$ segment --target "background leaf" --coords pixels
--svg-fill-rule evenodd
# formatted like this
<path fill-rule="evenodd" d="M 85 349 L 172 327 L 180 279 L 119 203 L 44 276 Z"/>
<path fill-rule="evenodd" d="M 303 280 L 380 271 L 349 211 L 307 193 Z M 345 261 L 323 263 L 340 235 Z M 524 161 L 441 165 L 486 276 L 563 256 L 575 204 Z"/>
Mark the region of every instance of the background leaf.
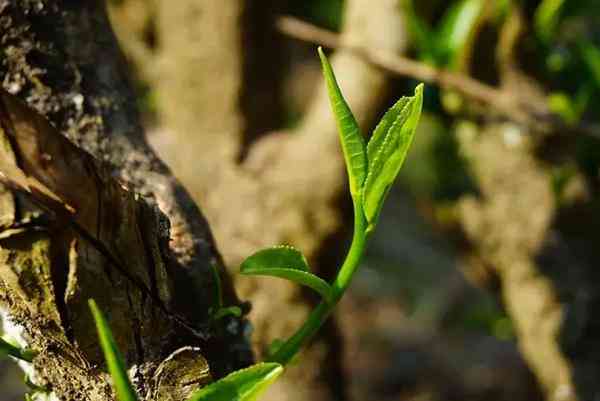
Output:
<path fill-rule="evenodd" d="M 367 148 L 368 170 L 371 171 L 377 155 L 383 145 L 389 131 L 392 126 L 403 111 L 406 113 L 407 106 L 409 106 L 414 98 L 408 97 L 403 97 L 395 103 L 384 115 L 376 127 L 371 138 L 370 139 Z"/>
<path fill-rule="evenodd" d="M 254 401 L 280 376 L 283 371 L 282 364 L 272 363 L 260 363 L 247 368 L 232 373 L 222 379 L 203 388 L 191 396 L 189 401 Z"/>
<path fill-rule="evenodd" d="M 367 174 L 366 148 L 363 136 L 353 115 L 341 92 L 335 77 L 333 70 L 322 49 L 319 47 L 318 52 L 321 59 L 323 72 L 327 85 L 329 97 L 337 124 L 349 178 L 350 191 L 354 199 L 358 198 Z"/>
<path fill-rule="evenodd" d="M 596 87 L 600 88 L 600 49 L 590 42 L 585 40 L 579 42 L 579 48 L 584 62 L 596 86 Z"/>
<path fill-rule="evenodd" d="M 463 0 L 452 7 L 447 11 L 443 18 L 437 35 L 438 45 L 441 49 L 441 56 L 443 60 L 443 64 L 455 69 L 462 52 L 466 47 L 473 34 L 483 12 L 485 4 L 484 0 Z"/>
<path fill-rule="evenodd" d="M 110 329 L 103 315 L 97 306 L 94 300 L 89 300 L 89 305 L 95 321 L 101 346 L 105 356 L 109 372 L 113 380 L 113 385 L 119 401 L 135 401 L 138 399 L 129 379 L 125 366 L 123 358 L 118 349 Z"/>
<path fill-rule="evenodd" d="M 559 22 L 561 13 L 563 6 L 566 2 L 565 0 L 543 0 L 537 8 L 534 17 L 534 23 L 535 29 L 539 37 L 544 41 L 550 41 L 555 32 Z"/>

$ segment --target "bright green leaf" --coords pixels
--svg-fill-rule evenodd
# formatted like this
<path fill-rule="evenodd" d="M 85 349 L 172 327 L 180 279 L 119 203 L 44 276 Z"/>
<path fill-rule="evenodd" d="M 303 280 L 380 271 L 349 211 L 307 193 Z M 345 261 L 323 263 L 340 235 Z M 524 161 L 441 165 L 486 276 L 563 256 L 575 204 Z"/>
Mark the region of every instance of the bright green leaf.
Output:
<path fill-rule="evenodd" d="M 246 269 L 277 268 L 286 268 L 309 272 L 309 267 L 305 257 L 301 252 L 290 246 L 284 245 L 262 250 L 255 253 L 244 261 L 241 266 L 242 274 Z"/>
<path fill-rule="evenodd" d="M 89 306 L 92 312 L 96 325 L 100 342 L 107 364 L 109 372 L 113 380 L 113 385 L 119 401 L 135 401 L 138 399 L 129 379 L 122 356 L 119 351 L 110 329 L 106 320 L 102 313 L 97 306 L 94 300 L 89 300 Z"/>
<path fill-rule="evenodd" d="M 332 301 L 332 291 L 330 285 L 322 279 L 310 272 L 305 258 L 300 252 L 291 247 L 285 246 L 262 250 L 247 258 L 242 264 L 240 270 L 242 274 L 249 275 L 260 275 L 277 277 L 286 279 L 308 287 L 319 293 L 325 300 Z"/>
<path fill-rule="evenodd" d="M 363 136 L 355 119 L 350 109 L 343 96 L 336 80 L 333 70 L 322 49 L 319 47 L 318 52 L 321 59 L 322 67 L 327 86 L 329 97 L 337 124 L 344 156 L 349 177 L 349 185 L 352 196 L 357 200 L 360 195 L 360 190 L 365 180 L 367 173 L 366 148 Z"/>
<path fill-rule="evenodd" d="M 332 291 L 330 285 L 322 279 L 315 275 L 309 272 L 304 272 L 299 270 L 282 268 L 274 268 L 270 269 L 266 268 L 260 268 L 258 269 L 248 269 L 242 270 L 242 274 L 249 275 L 259 275 L 283 278 L 308 287 L 319 293 L 324 299 L 331 303 L 332 301 Z"/>
<path fill-rule="evenodd" d="M 244 369 L 234 372 L 223 378 L 199 390 L 190 397 L 189 401 L 255 401 L 277 378 L 283 372 L 283 368 L 281 364 L 270 362 L 272 363 L 260 363 Z"/>
<path fill-rule="evenodd" d="M 400 115 L 402 114 L 402 118 L 405 119 L 408 117 L 408 112 L 413 98 L 409 97 L 402 97 L 386 112 L 376 127 L 368 143 L 367 148 L 368 170 L 370 171 L 373 167 L 376 154 L 380 151 L 390 129 Z"/>
<path fill-rule="evenodd" d="M 561 13 L 566 0 L 543 0 L 537 8 L 534 17 L 534 27 L 539 37 L 544 41 L 550 41 L 555 32 L 559 22 Z"/>
<path fill-rule="evenodd" d="M 376 222 L 386 196 L 402 165 L 414 135 L 421 113 L 423 97 L 423 84 L 416 87 L 414 97 L 400 100 L 386 114 L 376 129 L 376 133 L 370 141 L 368 150 L 369 160 L 369 173 L 363 189 L 363 209 L 371 230 Z M 389 120 L 395 117 L 394 122 L 390 125 Z"/>
<path fill-rule="evenodd" d="M 28 362 L 32 362 L 34 356 L 33 352 L 20 348 L 1 338 L 0 339 L 0 355 L 7 355 Z"/>
<path fill-rule="evenodd" d="M 464 0 L 451 7 L 443 17 L 437 36 L 438 40 L 438 45 L 442 50 L 444 57 L 444 63 L 452 68 L 456 67 L 460 55 L 466 47 L 472 37 L 478 22 L 483 13 L 485 4 L 485 0 Z"/>

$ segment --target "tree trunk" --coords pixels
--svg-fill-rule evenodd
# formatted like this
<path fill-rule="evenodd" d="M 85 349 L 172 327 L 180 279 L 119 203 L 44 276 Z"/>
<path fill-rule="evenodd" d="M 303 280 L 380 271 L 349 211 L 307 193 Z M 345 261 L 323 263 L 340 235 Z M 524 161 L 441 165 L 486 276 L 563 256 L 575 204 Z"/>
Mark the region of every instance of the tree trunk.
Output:
<path fill-rule="evenodd" d="M 293 245 L 305 253 L 315 269 L 325 276 L 335 267 L 329 264 L 345 250 L 343 216 L 347 181 L 337 134 L 324 83 L 319 81 L 312 99 L 298 126 L 292 129 L 261 132 L 278 126 L 282 118 L 272 105 L 280 103 L 280 74 L 277 48 L 280 38 L 274 34 L 274 12 L 285 8 L 280 1 L 252 1 L 218 2 L 187 0 L 174 7 L 167 2 L 158 2 L 155 10 L 148 13 L 156 18 L 156 46 L 139 52 L 140 41 L 131 44 L 131 29 L 121 36 L 134 61 L 156 90 L 158 109 L 163 126 L 153 142 L 204 209 L 228 267 L 234 272 L 245 257 L 261 248 L 285 243 Z M 280 280 L 243 277 L 235 283 L 242 296 L 252 302 L 253 341 L 259 355 L 264 354 L 272 340 L 285 338 L 304 322 L 314 300 L 295 284 Z M 280 400 L 324 400 L 344 398 L 343 372 L 341 366 L 340 335 L 332 323 L 265 397 Z M 404 26 L 395 0 L 349 0 L 345 5 L 343 33 L 345 39 L 396 53 L 405 49 Z M 361 126 L 368 128 L 387 95 L 389 80 L 385 73 L 348 51 L 337 51 L 331 59 L 343 89 Z M 116 7 L 113 15 L 118 18 L 127 9 Z M 116 22 L 121 30 L 132 25 Z M 148 72 L 147 64 L 157 66 Z"/>
<path fill-rule="evenodd" d="M 579 401 L 596 399 L 600 391 L 596 378 L 599 374 L 598 327 L 591 312 L 598 303 L 597 246 L 597 231 L 600 223 L 597 216 L 597 183 L 575 167 L 577 142 L 582 143 L 582 138 L 558 132 L 544 135 L 514 123 L 486 122 L 476 134 L 477 126 L 472 123 L 459 124 L 457 131 L 462 151 L 469 159 L 479 192 L 478 196 L 467 196 L 459 202 L 459 214 L 462 226 L 473 248 L 468 258 L 472 266 L 488 271 L 498 278 L 502 300 L 513 322 L 520 349 L 549 400 Z M 534 77 L 526 73 L 517 60 L 527 60 L 527 56 L 516 54 L 521 50 L 527 22 L 518 10 L 512 13 L 502 32 L 497 52 L 503 88 L 547 112 L 542 86 Z M 575 173 L 559 191 L 552 185 L 558 169 L 569 165 Z"/>
<path fill-rule="evenodd" d="M 171 389 L 176 401 L 207 381 L 206 367 L 215 378 L 251 362 L 252 355 L 244 336 L 246 322 L 232 318 L 213 324 L 208 309 L 215 304 L 215 272 L 222 275 L 225 305 L 238 303 L 212 238 L 208 225 L 190 197 L 153 152 L 145 140 L 121 56 L 101 1 L 71 2 L 57 0 L 35 1 L 0 1 L 0 75 L 4 89 L 23 100 L 78 146 L 73 146 L 45 122 L 7 94 L 2 97 L 3 174 L 13 180 L 22 173 L 36 190 L 29 193 L 13 186 L 2 186 L 0 234 L 0 299 L 11 332 L 38 353 L 33 362 L 32 379 L 63 400 L 104 400 L 112 398 L 91 317 L 87 309 L 87 298 L 94 298 L 105 311 L 139 392 L 149 399 L 159 399 L 161 392 Z M 173 369 L 195 375 L 192 385 L 172 381 Z M 170 375 L 169 382 L 156 373 L 159 367 Z M 5 169 L 14 166 L 11 175 Z"/>

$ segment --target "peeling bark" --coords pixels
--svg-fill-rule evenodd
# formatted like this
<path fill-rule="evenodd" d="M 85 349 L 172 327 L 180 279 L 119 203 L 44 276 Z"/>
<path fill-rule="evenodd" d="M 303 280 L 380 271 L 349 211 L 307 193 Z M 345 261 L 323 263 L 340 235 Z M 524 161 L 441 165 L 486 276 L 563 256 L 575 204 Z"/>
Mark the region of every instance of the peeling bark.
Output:
<path fill-rule="evenodd" d="M 156 399 L 161 386 L 178 387 L 177 383 L 166 384 L 155 373 L 159 366 L 170 372 L 162 360 L 175 361 L 206 378 L 206 365 L 214 377 L 249 363 L 252 357 L 244 336 L 245 321 L 231 318 L 211 326 L 207 310 L 214 304 L 213 268 L 223 274 L 225 304 L 239 304 L 223 268 L 207 224 L 195 204 L 146 143 L 119 52 L 101 2 L 37 1 L 0 1 L 0 76 L 3 88 L 25 101 L 76 145 L 69 143 L 44 121 L 4 95 L 2 158 L 18 167 L 5 176 L 21 185 L 0 190 L 1 219 L 0 260 L 0 303 L 8 312 L 12 323 L 20 327 L 28 344 L 39 353 L 33 364 L 37 382 L 48 386 L 62 400 L 101 400 L 112 399 L 90 314 L 87 310 L 87 298 L 95 298 L 107 315 L 139 391 L 150 399 Z M 19 171 L 35 180 L 16 180 Z"/>

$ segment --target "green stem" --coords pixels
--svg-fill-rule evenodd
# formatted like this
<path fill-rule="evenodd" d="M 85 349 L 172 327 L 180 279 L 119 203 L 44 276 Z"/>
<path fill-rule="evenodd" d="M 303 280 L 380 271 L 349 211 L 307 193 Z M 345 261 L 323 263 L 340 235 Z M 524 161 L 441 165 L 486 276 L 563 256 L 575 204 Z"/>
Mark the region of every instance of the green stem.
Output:
<path fill-rule="evenodd" d="M 323 301 L 313 310 L 303 325 L 278 349 L 276 353 L 267 359 L 268 362 L 277 362 L 284 365 L 291 361 L 301 348 L 305 344 L 312 338 L 321 327 L 331 313 L 333 309 L 348 287 L 355 272 L 358 267 L 366 246 L 367 236 L 366 232 L 367 224 L 360 199 L 353 199 L 354 209 L 354 229 L 352 242 L 350 248 L 343 264 L 337 276 L 332 285 L 333 294 L 333 298 L 331 303 Z"/>

